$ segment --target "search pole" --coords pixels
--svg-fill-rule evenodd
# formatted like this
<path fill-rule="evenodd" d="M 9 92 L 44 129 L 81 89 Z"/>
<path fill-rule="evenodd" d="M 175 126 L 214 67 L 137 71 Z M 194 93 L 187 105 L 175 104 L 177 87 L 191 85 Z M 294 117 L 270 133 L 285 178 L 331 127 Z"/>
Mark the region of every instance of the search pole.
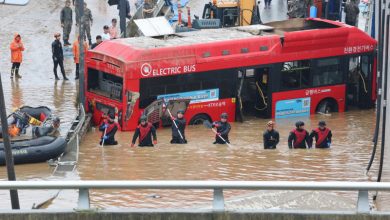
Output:
<path fill-rule="evenodd" d="M 1 77 L 1 72 L 0 74 L 0 101 L 1 121 L 2 133 L 4 149 L 5 153 L 5 158 L 7 170 L 8 180 L 11 181 L 15 181 L 16 177 L 14 167 L 14 162 L 12 152 L 9 135 L 8 132 L 8 125 L 6 113 L 4 95 Z M 11 203 L 12 209 L 20 209 L 18 194 L 17 190 L 10 190 Z"/>
<path fill-rule="evenodd" d="M 76 9 L 79 13 L 79 22 L 78 20 L 79 26 L 79 76 L 79 99 L 80 103 L 84 106 L 85 102 L 84 87 L 85 77 L 84 73 L 85 67 L 84 63 L 85 57 L 85 50 L 84 45 L 85 31 L 85 27 L 84 4 L 84 0 L 75 0 L 78 1 L 78 9 Z"/>

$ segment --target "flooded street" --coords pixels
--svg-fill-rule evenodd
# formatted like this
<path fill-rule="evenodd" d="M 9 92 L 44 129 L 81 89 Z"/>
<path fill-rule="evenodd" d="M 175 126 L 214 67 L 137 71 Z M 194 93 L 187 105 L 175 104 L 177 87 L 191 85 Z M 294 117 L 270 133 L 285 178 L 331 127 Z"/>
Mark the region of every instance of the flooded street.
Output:
<path fill-rule="evenodd" d="M 17 180 L 196 180 L 243 180 L 274 181 L 285 180 L 308 181 L 368 181 L 375 180 L 378 159 L 368 177 L 364 172 L 371 153 L 372 140 L 375 118 L 375 110 L 370 110 L 336 113 L 330 116 L 316 115 L 304 119 L 307 129 L 315 128 L 319 120 L 326 120 L 333 133 L 332 149 L 288 150 L 287 145 L 287 136 L 297 119 L 276 121 L 281 137 L 281 142 L 276 150 L 263 150 L 262 141 L 262 133 L 268 120 L 252 118 L 243 123 L 234 123 L 230 137 L 233 147 L 213 145 L 213 132 L 201 126 L 190 126 L 186 132 L 189 144 L 185 145 L 170 145 L 170 129 L 166 128 L 158 130 L 158 146 L 154 148 L 130 148 L 131 132 L 118 133 L 119 146 L 101 148 L 98 144 L 100 133 L 94 130 L 87 135 L 80 149 L 79 163 L 76 172 L 65 177 L 52 176 L 53 169 L 46 163 L 21 165 L 16 166 Z M 44 105 L 49 107 L 63 120 L 62 133 L 66 133 L 76 113 L 75 100 L 78 84 L 74 79 L 74 66 L 72 58 L 65 58 L 65 68 L 69 81 L 55 81 L 52 71 L 51 46 L 54 31 L 62 33 L 59 24 L 59 12 L 62 7 L 62 1 L 49 0 L 45 1 L 32 0 L 27 6 L 21 7 L 0 5 L 0 69 L 4 87 L 5 100 L 8 114 L 15 108 L 24 105 L 37 106 Z M 211 200 L 212 192 L 203 190 L 185 191 L 171 191 L 144 190 L 140 191 L 91 191 L 92 206 L 101 208 L 114 207 L 136 207 L 145 208 L 168 207 L 192 207 Z M 19 32 L 25 45 L 24 60 L 21 67 L 22 80 L 10 79 L 9 45 L 14 32 Z M 102 32 L 102 26 L 109 23 L 118 13 L 115 7 L 107 8 L 106 1 L 86 0 L 94 15 L 93 38 Z M 33 203 L 41 202 L 43 198 L 48 198 L 56 192 L 28 191 L 20 191 L 21 205 L 22 209 L 30 209 Z M 60 195 L 49 208 L 74 208 L 77 204 L 77 191 L 61 191 Z M 270 12 L 260 8 L 263 22 L 274 20 L 276 12 L 286 4 L 286 0 L 274 1 Z M 8 191 L 0 191 L 0 209 L 8 209 L 10 205 Z M 189 3 L 197 15 L 204 6 L 197 1 Z M 7 180 L 6 167 L 0 167 L 0 180 Z M 228 198 L 240 195 L 244 192 L 226 192 Z M 73 26 L 71 42 L 73 42 L 75 26 Z M 390 177 L 388 167 L 384 169 Z"/>

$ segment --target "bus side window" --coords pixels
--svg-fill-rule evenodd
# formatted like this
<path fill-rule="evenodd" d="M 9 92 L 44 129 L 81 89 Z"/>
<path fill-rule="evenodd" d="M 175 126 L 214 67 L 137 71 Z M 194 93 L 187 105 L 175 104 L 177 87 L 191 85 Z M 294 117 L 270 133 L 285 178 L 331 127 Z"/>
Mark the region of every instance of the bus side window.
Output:
<path fill-rule="evenodd" d="M 316 66 L 316 67 L 313 74 L 313 86 L 318 87 L 316 86 L 321 86 L 337 84 L 343 83 L 343 74 L 341 70 L 341 67 L 340 62 L 341 62 L 340 58 L 334 57 L 332 58 L 326 58 L 315 60 Z"/>
<path fill-rule="evenodd" d="M 311 83 L 310 80 L 310 60 L 300 60 L 302 61 L 297 61 L 285 62 L 281 71 L 281 90 L 289 90 L 309 87 Z"/>

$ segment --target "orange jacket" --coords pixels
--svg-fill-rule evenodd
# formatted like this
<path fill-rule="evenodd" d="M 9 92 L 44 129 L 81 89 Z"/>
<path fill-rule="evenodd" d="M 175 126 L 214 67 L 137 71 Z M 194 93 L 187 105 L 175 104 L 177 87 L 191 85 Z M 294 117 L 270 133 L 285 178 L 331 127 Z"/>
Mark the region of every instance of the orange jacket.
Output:
<path fill-rule="evenodd" d="M 76 39 L 73 44 L 73 49 L 72 47 L 74 59 L 74 63 L 78 64 L 79 62 L 79 41 Z M 85 40 L 84 42 L 84 53 L 86 53 L 88 49 L 88 44 Z"/>
<path fill-rule="evenodd" d="M 20 35 L 16 33 L 14 36 L 14 38 L 10 45 L 11 55 L 11 62 L 14 63 L 14 62 L 21 63 L 22 61 L 22 51 L 24 51 L 24 47 L 21 38 L 18 42 L 16 39 L 17 36 L 21 37 L 20 36 Z"/>

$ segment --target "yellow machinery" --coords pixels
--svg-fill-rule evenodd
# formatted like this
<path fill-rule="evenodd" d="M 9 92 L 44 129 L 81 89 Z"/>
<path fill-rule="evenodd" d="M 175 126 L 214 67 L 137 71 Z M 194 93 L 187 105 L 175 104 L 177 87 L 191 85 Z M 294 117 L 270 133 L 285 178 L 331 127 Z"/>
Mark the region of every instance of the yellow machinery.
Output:
<path fill-rule="evenodd" d="M 258 6 L 259 3 L 255 0 L 213 0 L 213 1 L 205 5 L 202 18 L 205 19 L 220 19 L 222 27 L 243 26 L 255 24 L 261 24 L 261 21 Z"/>

